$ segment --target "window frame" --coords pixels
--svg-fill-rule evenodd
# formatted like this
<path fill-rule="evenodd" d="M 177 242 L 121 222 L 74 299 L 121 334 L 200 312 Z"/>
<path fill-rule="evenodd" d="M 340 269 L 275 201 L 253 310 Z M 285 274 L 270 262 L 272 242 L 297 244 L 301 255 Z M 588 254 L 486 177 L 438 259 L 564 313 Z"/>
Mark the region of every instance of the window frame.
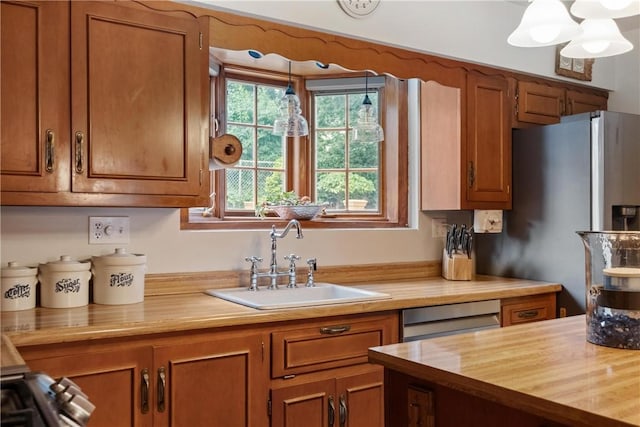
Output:
<path fill-rule="evenodd" d="M 384 88 L 378 90 L 382 104 L 379 110 L 379 120 L 385 131 L 385 140 L 380 143 L 380 204 L 378 212 L 338 212 L 302 222 L 305 228 L 345 228 L 349 229 L 372 228 L 389 228 L 408 227 L 408 175 L 407 82 L 386 76 Z M 224 170 L 210 171 L 210 181 L 215 194 L 213 206 L 198 208 L 181 208 L 181 229 L 191 230 L 222 229 L 264 229 L 285 224 L 287 220 L 274 216 L 259 218 L 248 212 L 242 215 L 226 216 L 219 202 L 225 195 Z M 220 68 L 220 74 L 211 80 L 211 134 L 222 135 L 225 131 L 225 81 L 227 77 L 246 78 L 259 83 L 287 82 L 289 78 L 286 74 L 251 69 L 227 65 Z M 312 171 L 314 163 L 311 139 L 314 132 L 314 123 L 309 122 L 310 132 L 309 136 L 287 139 L 287 167 L 286 178 L 289 189 L 301 195 L 312 194 L 314 182 Z M 301 103 L 302 114 L 307 118 L 312 107 L 312 93 L 305 91 L 304 78 L 297 76 L 291 76 L 292 83 Z M 316 76 L 306 76 L 310 79 L 327 78 Z M 210 212 L 211 216 L 204 216 L 205 211 Z"/>

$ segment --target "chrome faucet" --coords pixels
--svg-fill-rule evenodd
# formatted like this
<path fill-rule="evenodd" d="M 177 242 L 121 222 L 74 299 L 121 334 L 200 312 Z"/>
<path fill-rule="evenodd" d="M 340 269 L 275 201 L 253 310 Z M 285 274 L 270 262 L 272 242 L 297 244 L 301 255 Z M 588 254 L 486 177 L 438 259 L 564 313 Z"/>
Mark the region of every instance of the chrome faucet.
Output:
<path fill-rule="evenodd" d="M 257 269 L 257 263 L 261 262 L 262 258 L 252 257 L 245 258 L 245 260 L 252 263 L 250 274 L 250 285 L 249 290 L 253 291 L 258 290 L 257 281 L 258 277 L 270 277 L 270 283 L 268 289 L 277 289 L 277 279 L 281 276 L 289 276 L 289 282 L 288 287 L 296 287 L 296 268 L 295 261 L 301 258 L 293 253 L 284 258 L 289 261 L 289 265 L 288 269 L 282 271 L 278 271 L 277 258 L 277 239 L 285 237 L 293 226 L 296 228 L 296 239 L 302 239 L 303 235 L 301 225 L 296 219 L 291 219 L 281 233 L 276 232 L 276 228 L 273 224 L 270 234 L 271 244 L 271 254 L 270 267 L 268 272 L 259 273 Z"/>

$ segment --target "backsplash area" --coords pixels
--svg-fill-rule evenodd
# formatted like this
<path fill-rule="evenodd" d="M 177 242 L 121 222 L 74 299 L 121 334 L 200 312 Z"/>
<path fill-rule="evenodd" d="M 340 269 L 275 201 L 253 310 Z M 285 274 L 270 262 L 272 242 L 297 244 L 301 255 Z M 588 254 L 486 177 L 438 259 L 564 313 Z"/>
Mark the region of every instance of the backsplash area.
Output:
<path fill-rule="evenodd" d="M 125 246 L 129 253 L 144 253 L 147 257 L 147 274 L 209 271 L 242 270 L 249 268 L 243 258 L 255 254 L 268 260 L 269 248 L 268 230 L 180 231 L 180 213 L 178 209 L 144 208 L 10 207 L 4 205 L 0 210 L 1 251 L 0 256 L 3 265 L 10 261 L 32 265 L 57 259 L 63 254 L 78 259 L 84 259 L 113 252 L 117 246 Z M 415 226 L 401 229 L 375 230 L 305 230 L 304 239 L 284 239 L 279 245 L 282 253 L 295 253 L 304 258 L 316 257 L 319 271 L 325 265 L 367 264 L 440 260 L 444 240 L 431 238 L 431 216 L 421 212 L 417 217 Z M 88 216 L 128 216 L 130 220 L 130 243 L 126 245 L 88 245 Z M 458 221 L 468 221 L 469 213 L 459 212 L 450 215 L 463 218 Z"/>

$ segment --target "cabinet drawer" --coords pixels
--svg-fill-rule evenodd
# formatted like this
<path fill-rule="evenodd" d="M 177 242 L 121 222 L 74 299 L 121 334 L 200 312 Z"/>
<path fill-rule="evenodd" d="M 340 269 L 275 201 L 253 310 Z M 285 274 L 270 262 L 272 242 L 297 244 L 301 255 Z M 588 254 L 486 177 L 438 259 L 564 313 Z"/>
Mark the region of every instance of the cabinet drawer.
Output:
<path fill-rule="evenodd" d="M 367 362 L 367 352 L 370 347 L 388 344 L 397 341 L 398 329 L 397 316 L 390 315 L 361 318 L 336 318 L 319 321 L 292 328 L 281 329 L 271 334 L 272 346 L 272 377 L 275 378 Z"/>
<path fill-rule="evenodd" d="M 555 318 L 556 302 L 556 294 L 547 294 L 538 296 L 513 298 L 511 299 L 503 300 L 501 310 L 501 325 L 506 326 Z"/>

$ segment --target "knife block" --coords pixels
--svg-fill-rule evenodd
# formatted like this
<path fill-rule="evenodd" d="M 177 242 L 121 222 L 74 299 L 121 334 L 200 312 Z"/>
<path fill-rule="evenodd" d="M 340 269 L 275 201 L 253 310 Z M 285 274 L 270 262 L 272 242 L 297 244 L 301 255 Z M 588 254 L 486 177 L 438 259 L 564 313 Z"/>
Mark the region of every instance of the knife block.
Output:
<path fill-rule="evenodd" d="M 474 274 L 474 267 L 473 269 L 474 260 L 469 258 L 466 254 L 452 254 L 450 258 L 445 249 L 443 250 L 442 267 L 442 277 L 448 280 L 463 281 L 473 280 Z"/>

